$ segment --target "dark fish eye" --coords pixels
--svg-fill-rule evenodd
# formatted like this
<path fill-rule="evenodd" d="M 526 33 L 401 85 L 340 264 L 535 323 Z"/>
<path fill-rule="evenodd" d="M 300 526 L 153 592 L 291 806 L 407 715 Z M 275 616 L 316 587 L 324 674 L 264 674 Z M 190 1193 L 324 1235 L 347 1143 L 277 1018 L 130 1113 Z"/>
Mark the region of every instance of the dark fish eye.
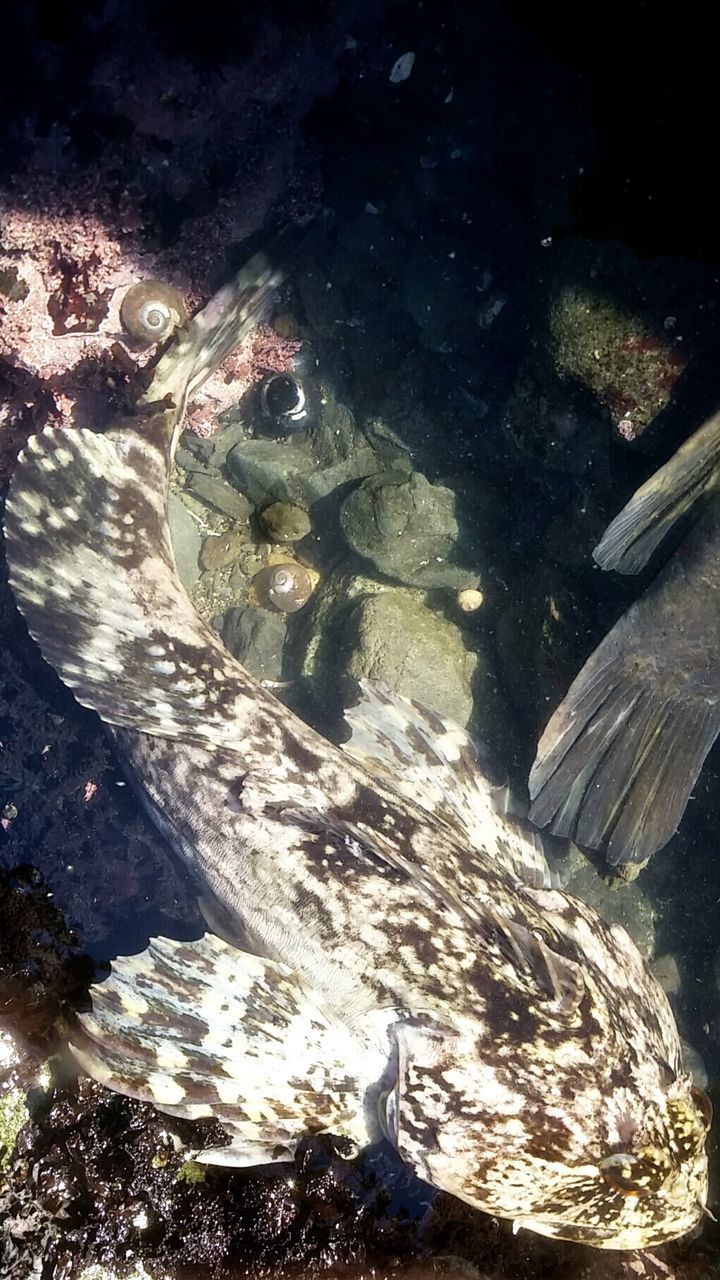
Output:
<path fill-rule="evenodd" d="M 695 1106 L 701 1117 L 706 1129 L 709 1130 L 711 1126 L 713 1117 L 713 1108 L 712 1103 L 706 1092 L 697 1086 L 693 1086 L 690 1091 L 690 1095 Z"/>

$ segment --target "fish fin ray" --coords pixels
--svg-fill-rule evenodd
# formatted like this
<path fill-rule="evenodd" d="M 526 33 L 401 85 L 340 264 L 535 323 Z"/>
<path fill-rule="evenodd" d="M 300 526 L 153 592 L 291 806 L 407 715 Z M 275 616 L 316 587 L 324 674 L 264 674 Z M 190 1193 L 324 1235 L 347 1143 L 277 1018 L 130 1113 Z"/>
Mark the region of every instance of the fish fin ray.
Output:
<path fill-rule="evenodd" d="M 717 471 L 720 460 L 720 413 L 716 413 L 703 424 L 649 480 L 638 489 L 623 509 L 610 524 L 593 552 L 593 558 L 605 570 L 614 569 L 624 573 L 635 574 L 641 571 L 677 520 L 689 511 L 706 493 Z"/>
<path fill-rule="evenodd" d="M 642 635 L 626 648 L 622 639 L 632 631 L 638 608 L 632 607 L 590 657 L 545 728 L 530 775 L 531 820 L 581 844 L 604 851 L 611 864 L 643 863 L 674 834 L 705 758 L 720 730 L 720 703 L 693 689 L 686 673 L 642 658 Z"/>
<path fill-rule="evenodd" d="M 367 1142 L 363 1109 L 366 1089 L 362 1043 L 323 1010 L 295 973 L 285 966 L 236 949 L 209 933 L 194 943 L 155 938 L 141 955 L 116 959 L 110 977 L 91 988 L 92 1012 L 79 1015 L 79 1034 L 71 1048 L 81 1068 L 105 1086 L 186 1119 L 213 1115 L 228 1129 L 234 1147 L 266 1154 L 277 1149 L 286 1160 L 302 1135 L 325 1131 Z"/>
<path fill-rule="evenodd" d="M 352 735 L 342 748 L 352 759 L 427 812 L 442 819 L 455 833 L 533 887 L 547 887 L 552 881 L 539 834 L 511 811 L 507 788 L 493 781 L 481 763 L 477 746 L 464 729 L 417 702 L 394 693 L 382 683 L 359 680 L 360 700 L 344 713 Z"/>
<path fill-rule="evenodd" d="M 267 250 L 255 255 L 180 331 L 158 362 L 135 416 L 103 436 L 84 429 L 46 430 L 30 438 L 15 467 L 5 512 L 10 583 L 30 631 L 46 658 L 82 704 L 98 712 L 106 722 L 163 737 L 182 737 L 243 750 L 235 711 L 254 683 L 223 647 L 216 634 L 198 617 L 177 576 L 166 519 L 166 498 L 174 447 L 187 398 L 263 316 L 273 289 L 283 280 L 288 263 L 321 227 L 322 219 L 296 221 L 277 233 Z"/>

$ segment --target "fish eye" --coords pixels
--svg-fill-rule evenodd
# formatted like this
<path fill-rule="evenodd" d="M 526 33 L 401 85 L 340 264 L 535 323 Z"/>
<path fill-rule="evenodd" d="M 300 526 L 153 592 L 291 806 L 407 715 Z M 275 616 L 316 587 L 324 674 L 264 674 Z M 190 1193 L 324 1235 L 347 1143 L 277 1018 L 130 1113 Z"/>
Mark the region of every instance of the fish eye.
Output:
<path fill-rule="evenodd" d="M 707 1131 L 711 1128 L 713 1116 L 713 1108 L 712 1103 L 706 1092 L 697 1086 L 692 1086 L 690 1090 L 690 1096 L 700 1116 Z"/>
<path fill-rule="evenodd" d="M 645 1153 L 638 1154 L 621 1152 L 612 1154 L 601 1161 L 598 1167 L 602 1178 L 612 1190 L 621 1195 L 638 1198 L 658 1192 L 662 1187 L 670 1171 L 669 1163 L 661 1152 L 652 1150 Z"/>

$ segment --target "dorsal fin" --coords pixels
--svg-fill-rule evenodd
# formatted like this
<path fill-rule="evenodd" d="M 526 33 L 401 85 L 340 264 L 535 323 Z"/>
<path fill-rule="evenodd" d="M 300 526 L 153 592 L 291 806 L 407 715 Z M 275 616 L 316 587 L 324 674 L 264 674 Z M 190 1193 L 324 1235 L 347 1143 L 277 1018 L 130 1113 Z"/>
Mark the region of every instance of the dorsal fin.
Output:
<path fill-rule="evenodd" d="M 425 811 L 443 820 L 461 839 L 486 854 L 523 881 L 535 887 L 549 886 L 551 878 L 539 833 L 506 811 L 506 787 L 495 784 L 481 765 L 476 747 L 468 732 L 421 704 L 392 692 L 383 684 L 360 680 L 360 701 L 345 713 L 352 735 L 343 748 L 349 756 Z"/>

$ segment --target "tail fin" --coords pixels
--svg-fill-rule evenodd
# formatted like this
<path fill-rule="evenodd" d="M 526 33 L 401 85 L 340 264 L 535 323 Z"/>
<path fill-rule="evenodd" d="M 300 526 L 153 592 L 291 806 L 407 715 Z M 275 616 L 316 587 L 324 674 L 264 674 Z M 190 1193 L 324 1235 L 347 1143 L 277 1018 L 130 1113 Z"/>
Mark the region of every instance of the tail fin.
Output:
<path fill-rule="evenodd" d="M 594 559 L 604 570 L 613 569 L 630 574 L 640 572 L 676 521 L 690 510 L 712 484 L 720 465 L 720 411 L 706 421 L 677 451 L 634 495 L 608 527 L 593 553 Z"/>
<path fill-rule="evenodd" d="M 720 655 L 718 651 L 718 618 L 703 613 L 704 603 L 713 596 L 701 574 L 685 574 L 685 564 L 672 562 L 663 576 L 620 620 L 588 660 L 542 734 L 529 780 L 532 821 L 587 846 L 605 851 L 611 864 L 643 863 L 674 834 L 706 756 L 720 730 Z M 708 555 L 718 543 L 710 540 Z"/>
<path fill-rule="evenodd" d="M 168 395 L 176 399 L 178 386 L 183 389 L 182 410 L 186 399 L 196 392 L 209 376 L 267 314 L 273 292 L 285 279 L 290 264 L 317 230 L 317 221 L 309 230 L 305 223 L 291 224 L 278 233 L 266 249 L 253 255 L 227 284 L 223 286 L 178 334 L 156 367 L 152 381 L 141 402 L 149 404 L 163 399 Z"/>

